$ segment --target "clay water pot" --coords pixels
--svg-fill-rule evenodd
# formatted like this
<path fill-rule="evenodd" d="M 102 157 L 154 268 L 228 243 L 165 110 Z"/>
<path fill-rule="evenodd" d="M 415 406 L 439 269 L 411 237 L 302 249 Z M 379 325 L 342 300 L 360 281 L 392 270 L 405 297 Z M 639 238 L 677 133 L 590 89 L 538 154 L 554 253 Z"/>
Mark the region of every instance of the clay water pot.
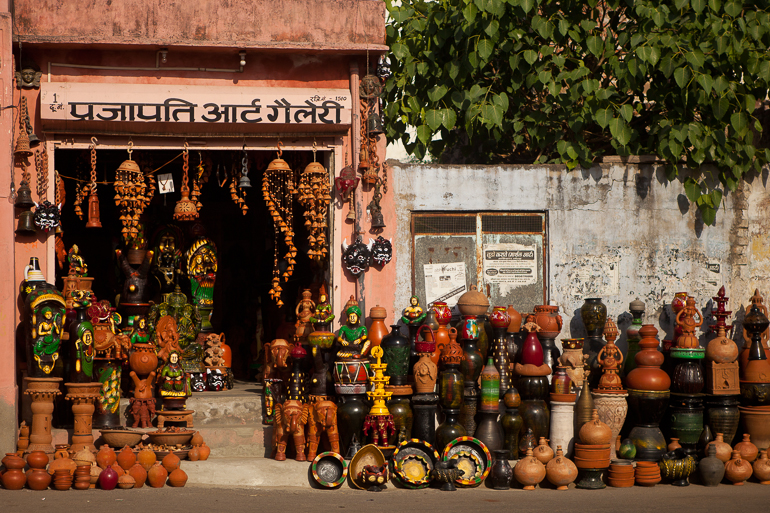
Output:
<path fill-rule="evenodd" d="M 668 452 L 674 451 L 676 449 L 681 448 L 681 446 L 679 443 L 679 438 L 671 438 L 671 442 L 668 444 L 667 448 Z"/>
<path fill-rule="evenodd" d="M 714 445 L 707 446 L 707 452 L 708 456 L 700 460 L 698 467 L 698 471 L 703 485 L 711 487 L 718 486 L 724 477 L 725 471 L 725 463 L 718 459 L 716 455 L 717 449 Z"/>
<path fill-rule="evenodd" d="M 133 488 L 142 488 L 146 481 L 148 476 L 147 472 L 141 464 L 137 462 L 128 470 L 128 474 L 134 478 L 135 483 Z"/>
<path fill-rule="evenodd" d="M 758 453 L 758 449 L 750 440 L 750 436 L 748 433 L 744 433 L 742 441 L 735 445 L 734 450 L 738 450 L 741 455 L 741 458 L 749 462 L 753 462 L 756 460 Z"/>
<path fill-rule="evenodd" d="M 48 470 L 49 474 L 54 475 L 56 470 L 67 469 L 72 477 L 74 476 L 74 472 L 77 466 L 75 462 L 69 457 L 69 453 L 66 445 L 57 445 L 57 449 L 54 455 L 54 460 L 48 466 Z"/>
<path fill-rule="evenodd" d="M 161 463 L 165 470 L 169 473 L 176 469 L 180 467 L 180 461 L 179 457 L 174 454 L 173 452 L 169 452 L 163 459 Z"/>
<path fill-rule="evenodd" d="M 203 444 L 204 440 L 202 436 L 199 431 L 195 431 L 190 441 L 190 445 L 195 446 L 199 446 Z"/>
<path fill-rule="evenodd" d="M 116 463 L 110 466 L 114 469 L 113 470 L 118 474 L 118 477 L 124 476 L 123 475 L 127 472 L 118 464 Z"/>
<path fill-rule="evenodd" d="M 717 433 L 714 441 L 710 442 L 706 448 L 706 451 L 708 451 L 708 446 L 712 445 L 716 447 L 716 457 L 724 463 L 728 462 L 731 457 L 732 449 L 729 444 L 724 442 L 722 433 Z"/>
<path fill-rule="evenodd" d="M 200 455 L 198 447 L 193 447 L 188 453 L 188 459 L 191 461 L 198 461 L 200 457 Z"/>
<path fill-rule="evenodd" d="M 157 369 L 158 363 L 158 358 L 155 352 L 154 346 L 151 344 L 134 344 L 133 347 L 134 351 L 131 355 L 129 359 L 130 368 L 140 376 L 147 376 L 153 371 Z"/>
<path fill-rule="evenodd" d="M 90 488 L 95 488 L 102 471 L 104 470 L 97 465 L 93 465 L 90 469 Z"/>
<path fill-rule="evenodd" d="M 544 437 L 540 437 L 538 445 L 533 451 L 534 456 L 542 463 L 545 465 L 549 462 L 554 458 L 554 452 L 549 445 L 547 439 Z"/>
<path fill-rule="evenodd" d="M 29 488 L 33 490 L 40 491 L 47 489 L 51 483 L 53 477 L 43 468 L 33 468 L 28 473 L 26 477 L 26 481 Z"/>
<path fill-rule="evenodd" d="M 546 476 L 546 468 L 538 459 L 534 457 L 532 449 L 528 449 L 526 456 L 519 460 L 514 469 L 514 475 L 517 481 L 523 485 L 525 490 L 534 490 L 536 485 L 540 483 Z"/>
<path fill-rule="evenodd" d="M 512 305 L 508 305 L 506 311 L 509 317 L 510 322 L 507 331 L 508 333 L 512 333 L 519 332 L 521 326 L 522 320 L 522 316 Z"/>
<path fill-rule="evenodd" d="M 103 444 L 100 448 L 96 455 L 96 460 L 97 464 L 100 468 L 105 469 L 117 461 L 117 456 L 113 449 L 108 446 L 107 444 Z"/>
<path fill-rule="evenodd" d="M 59 469 L 54 472 L 53 479 L 53 487 L 57 490 L 63 491 L 71 488 L 73 480 L 72 476 L 67 469 Z"/>
<path fill-rule="evenodd" d="M 203 442 L 203 443 L 199 448 L 198 446 L 199 454 L 199 461 L 203 461 L 207 460 L 209 456 L 211 451 L 210 447 L 207 446 L 205 442 Z"/>
<path fill-rule="evenodd" d="M 730 363 L 736 361 L 739 355 L 739 351 L 736 343 L 725 336 L 720 336 L 710 341 L 706 348 L 706 360 L 718 363 Z"/>
<path fill-rule="evenodd" d="M 168 473 L 164 467 L 162 466 L 160 462 L 156 462 L 152 466 L 147 473 L 148 474 L 147 481 L 150 486 L 156 488 L 160 488 L 164 486 L 167 478 L 168 477 Z"/>
<path fill-rule="evenodd" d="M 112 465 L 110 465 L 103 469 L 99 476 L 98 483 L 101 489 L 106 490 L 113 490 L 117 486 L 119 477 Z"/>
<path fill-rule="evenodd" d="M 547 463 L 546 468 L 546 476 L 549 482 L 556 486 L 558 490 L 567 490 L 570 483 L 574 482 L 578 474 L 578 470 L 574 463 L 563 455 L 562 446 L 557 446 L 556 456 Z"/>
<path fill-rule="evenodd" d="M 734 485 L 743 485 L 745 481 L 751 477 L 753 470 L 751 464 L 741 458 L 739 451 L 732 451 L 732 457 L 725 465 L 725 475 L 728 480 L 732 481 Z"/>
<path fill-rule="evenodd" d="M 387 326 L 384 321 L 387 316 L 387 310 L 379 305 L 377 305 L 370 309 L 371 326 L 368 329 L 368 337 L 371 342 L 372 346 L 379 345 L 384 337 L 389 333 Z"/>
<path fill-rule="evenodd" d="M 135 479 L 128 474 L 124 474 L 124 475 L 119 477 L 118 482 L 118 487 L 121 489 L 129 489 L 134 488 L 135 484 Z"/>
<path fill-rule="evenodd" d="M 770 484 L 770 461 L 767 456 L 767 451 L 763 450 L 760 454 L 760 457 L 754 462 L 753 467 L 753 474 L 756 479 L 762 484 Z"/>
<path fill-rule="evenodd" d="M 5 471 L 2 475 L 2 481 L 3 487 L 9 490 L 18 490 L 23 488 L 28 478 L 22 470 L 24 468 L 25 464 L 24 460 L 15 453 L 6 453 L 6 456 L 2 459 L 2 463 L 5 467 Z"/>
<path fill-rule="evenodd" d="M 180 468 L 176 468 L 168 477 L 168 485 L 175 487 L 184 487 L 188 479 L 187 474 Z"/>
<path fill-rule="evenodd" d="M 45 469 L 49 462 L 49 458 L 47 454 L 43 451 L 32 451 L 27 457 L 27 463 L 31 469 Z"/>
<path fill-rule="evenodd" d="M 542 330 L 538 332 L 541 338 L 545 338 L 552 339 L 558 336 L 562 328 L 562 319 L 559 313 L 559 307 L 555 305 L 539 305 L 534 307 L 535 322 Z"/>
<path fill-rule="evenodd" d="M 599 419 L 598 412 L 595 408 L 592 412 L 592 420 L 584 424 L 581 428 L 579 434 L 579 438 L 584 445 L 605 445 L 610 444 L 612 437 L 612 432 L 610 427 Z"/>
<path fill-rule="evenodd" d="M 0 462 L 4 465 L 6 470 L 20 470 L 24 468 L 25 464 L 24 460 L 15 453 L 6 453 L 6 455 Z"/>
<path fill-rule="evenodd" d="M 153 466 L 157 459 L 156 455 L 151 449 L 145 448 L 138 453 L 137 457 L 137 461 L 147 472 Z"/>
<path fill-rule="evenodd" d="M 129 470 L 136 462 L 136 456 L 130 447 L 126 445 L 120 452 L 117 456 L 116 460 L 119 466 L 124 470 Z"/>

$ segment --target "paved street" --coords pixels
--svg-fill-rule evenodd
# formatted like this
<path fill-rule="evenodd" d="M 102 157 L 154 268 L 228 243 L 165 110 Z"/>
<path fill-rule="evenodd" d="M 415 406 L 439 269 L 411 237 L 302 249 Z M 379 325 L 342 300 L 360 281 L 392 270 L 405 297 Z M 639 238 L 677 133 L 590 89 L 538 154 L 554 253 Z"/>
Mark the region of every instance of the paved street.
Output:
<path fill-rule="evenodd" d="M 60 492 L 56 491 L 34 492 L 29 490 L 13 491 L 0 490 L 0 511 L 4 513 L 114 513 L 118 512 L 147 513 L 200 513 L 204 512 L 251 513 L 264 511 L 275 512 L 327 512 L 334 511 L 406 513 L 405 508 L 418 512 L 473 512 L 493 509 L 497 511 L 578 513 L 599 512 L 625 513 L 632 512 L 719 512 L 736 511 L 736 505 L 743 511 L 768 512 L 770 487 L 748 482 L 745 486 L 721 485 L 713 489 L 693 484 L 685 489 L 662 484 L 652 488 L 635 487 L 624 489 L 609 488 L 595 491 L 571 489 L 562 493 L 552 489 L 496 491 L 489 489 L 459 489 L 455 492 L 442 492 L 434 489 L 420 490 L 398 489 L 389 484 L 388 489 L 378 493 L 350 489 L 347 485 L 337 490 L 318 490 L 263 488 L 214 488 L 193 486 L 179 489 L 174 488 L 102 491 L 98 490 Z"/>

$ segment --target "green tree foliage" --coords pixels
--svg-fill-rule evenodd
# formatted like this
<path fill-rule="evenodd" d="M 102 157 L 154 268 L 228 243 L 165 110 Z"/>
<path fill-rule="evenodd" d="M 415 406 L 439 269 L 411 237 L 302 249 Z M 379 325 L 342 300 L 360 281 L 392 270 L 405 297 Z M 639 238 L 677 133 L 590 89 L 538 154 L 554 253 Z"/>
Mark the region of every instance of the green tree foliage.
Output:
<path fill-rule="evenodd" d="M 767 98 L 770 70 L 770 0 L 430 0 L 387 0 L 391 21 L 386 31 L 391 51 L 392 75 L 387 82 L 387 137 L 401 138 L 409 152 L 419 158 L 461 148 L 478 163 L 564 163 L 570 169 L 590 165 L 599 156 L 611 154 L 627 155 L 654 154 L 668 162 L 668 178 L 673 181 L 683 166 L 700 170 L 698 179 L 688 178 L 684 183 L 687 197 L 700 207 L 705 222 L 712 225 L 723 194 L 718 187 L 708 187 L 706 183 L 718 183 L 734 191 L 744 174 L 770 161 L 770 149 L 757 147 L 762 127 L 755 115 L 756 105 Z M 405 127 L 416 126 L 416 140 L 411 143 Z"/>

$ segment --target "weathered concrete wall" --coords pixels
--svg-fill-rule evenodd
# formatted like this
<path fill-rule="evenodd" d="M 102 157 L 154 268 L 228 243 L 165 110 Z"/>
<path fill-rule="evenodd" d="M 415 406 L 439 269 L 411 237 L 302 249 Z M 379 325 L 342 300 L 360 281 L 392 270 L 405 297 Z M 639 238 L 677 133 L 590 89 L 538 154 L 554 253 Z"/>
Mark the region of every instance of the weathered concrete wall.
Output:
<path fill-rule="evenodd" d="M 408 303 L 412 284 L 410 219 L 413 211 L 547 211 L 548 265 L 546 270 L 547 296 L 560 306 L 565 325 L 560 338 L 586 334 L 578 311 L 586 297 L 602 297 L 611 315 L 623 329 L 631 322 L 627 304 L 638 297 L 646 303 L 645 322 L 657 325 L 662 340 L 672 334 L 669 303 L 677 291 L 686 291 L 695 297 L 699 307 L 711 309 L 707 304 L 723 283 L 731 300 L 728 307 L 737 312 L 756 287 L 770 293 L 770 253 L 768 235 L 768 212 L 770 208 L 765 173 L 736 194 L 726 195 L 715 226 L 704 226 L 695 206 L 688 205 L 681 182 L 667 183 L 662 166 L 607 164 L 570 172 L 563 166 L 547 165 L 515 166 L 466 166 L 410 165 L 391 162 L 399 231 L 393 249 L 398 254 L 394 306 L 398 310 Z M 476 283 L 475 270 L 468 270 L 470 284 Z M 709 264 L 719 264 L 719 273 L 709 270 Z M 626 347 L 623 336 L 619 345 Z"/>
<path fill-rule="evenodd" d="M 97 0 L 88 2 L 52 0 L 14 0 L 15 37 L 20 41 L 93 44 L 98 43 L 121 44 L 213 46 L 332 49 L 359 48 L 363 45 L 385 45 L 385 2 L 369 0 L 335 0 L 322 2 L 303 0 L 262 0 L 258 1 L 236 0 L 187 0 L 180 2 L 133 0 Z"/>

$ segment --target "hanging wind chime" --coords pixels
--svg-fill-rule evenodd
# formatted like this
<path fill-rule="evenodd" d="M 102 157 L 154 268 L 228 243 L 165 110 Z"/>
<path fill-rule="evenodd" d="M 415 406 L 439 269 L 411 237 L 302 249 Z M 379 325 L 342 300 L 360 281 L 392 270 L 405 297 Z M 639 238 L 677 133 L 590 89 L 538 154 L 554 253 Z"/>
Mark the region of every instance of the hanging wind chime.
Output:
<path fill-rule="evenodd" d="M 198 158 L 199 162 L 196 168 L 195 176 L 193 182 L 193 190 L 191 194 L 191 199 L 195 204 L 198 211 L 200 211 L 203 206 L 199 199 L 202 185 L 208 182 L 210 172 L 210 168 L 205 167 L 202 161 L 202 155 L 200 151 L 198 151 Z"/>
<path fill-rule="evenodd" d="M 90 178 L 90 191 L 88 199 L 88 221 L 86 225 L 87 228 L 101 228 L 102 226 L 100 219 L 100 207 L 97 193 L 96 170 L 96 160 L 97 156 L 96 151 L 97 138 L 92 137 L 91 153 L 90 158 L 91 165 Z"/>
<path fill-rule="evenodd" d="M 242 150 L 243 154 L 241 161 L 241 170 L 237 185 L 236 182 L 235 163 L 233 166 L 233 176 L 229 188 L 232 200 L 242 211 L 243 215 L 247 215 L 248 207 L 246 204 L 245 199 L 247 193 L 246 189 L 251 188 L 251 183 L 248 177 L 248 158 L 245 143 Z M 221 187 L 224 183 L 223 181 L 220 185 Z"/>
<path fill-rule="evenodd" d="M 179 221 L 192 221 L 198 218 L 198 210 L 196 205 L 189 197 L 190 191 L 188 185 L 189 175 L 188 177 L 189 167 L 189 153 L 188 144 L 185 140 L 183 154 L 183 172 L 181 192 L 181 199 L 177 201 L 174 210 L 173 219 Z"/>
<path fill-rule="evenodd" d="M 342 199 L 349 202 L 349 210 L 346 219 L 348 220 L 355 221 L 356 217 L 354 198 L 354 191 L 358 185 L 359 179 L 356 175 L 356 173 L 352 166 L 348 165 L 341 170 L 340 174 L 335 180 L 335 186 Z"/>
<path fill-rule="evenodd" d="M 130 245 L 131 241 L 140 234 L 139 223 L 140 217 L 152 196 L 146 195 L 147 189 L 143 174 L 138 164 L 130 158 L 133 151 L 133 142 L 129 141 L 127 150 L 129 158 L 121 163 L 116 172 L 114 186 L 116 193 L 114 200 L 120 214 L 119 218 L 123 226 L 121 232 L 126 245 Z M 89 196 L 89 219 L 91 207 L 91 200 Z M 95 176 L 92 171 L 92 178 Z"/>
<path fill-rule="evenodd" d="M 301 177 L 298 188 L 299 194 L 298 200 L 305 209 L 304 216 L 306 218 L 305 223 L 309 233 L 309 246 L 308 254 L 311 260 L 320 262 L 328 256 L 327 237 L 326 233 L 327 225 L 328 210 L 331 199 L 331 187 L 328 174 L 325 168 L 316 161 L 316 143 L 313 142 L 313 162 L 307 165 Z"/>
<path fill-rule="evenodd" d="M 22 180 L 20 184 L 14 204 L 16 208 L 29 209 L 34 205 L 29 184 L 31 180 L 30 174 L 27 170 L 28 164 L 26 160 L 34 154 L 30 148 L 30 141 L 26 125 L 26 119 L 28 114 L 26 97 L 22 97 L 20 101 L 19 130 L 19 134 L 14 151 L 14 156 L 19 163 L 22 170 Z"/>
<path fill-rule="evenodd" d="M 262 189 L 263 196 L 274 224 L 274 262 L 272 284 L 269 294 L 279 307 L 284 306 L 281 297 L 282 291 L 281 282 L 286 282 L 293 273 L 297 251 L 293 241 L 293 219 L 292 204 L 293 196 L 296 192 L 292 170 L 282 158 L 281 142 L 278 142 L 278 157 L 270 162 L 263 176 Z M 279 236 L 282 232 L 284 236 L 284 242 L 287 248 L 287 252 L 284 257 L 288 264 L 286 271 L 281 275 L 279 267 Z"/>
<path fill-rule="evenodd" d="M 382 133 L 381 123 L 377 111 L 375 101 L 381 96 L 383 89 L 382 82 L 378 76 L 371 74 L 367 74 L 361 80 L 359 87 L 359 94 L 362 117 L 360 132 L 361 137 L 359 169 L 363 174 L 362 181 L 369 185 L 374 185 L 378 179 L 379 163 L 376 148 L 376 136 Z M 368 54 L 367 56 L 367 71 L 368 69 Z"/>

